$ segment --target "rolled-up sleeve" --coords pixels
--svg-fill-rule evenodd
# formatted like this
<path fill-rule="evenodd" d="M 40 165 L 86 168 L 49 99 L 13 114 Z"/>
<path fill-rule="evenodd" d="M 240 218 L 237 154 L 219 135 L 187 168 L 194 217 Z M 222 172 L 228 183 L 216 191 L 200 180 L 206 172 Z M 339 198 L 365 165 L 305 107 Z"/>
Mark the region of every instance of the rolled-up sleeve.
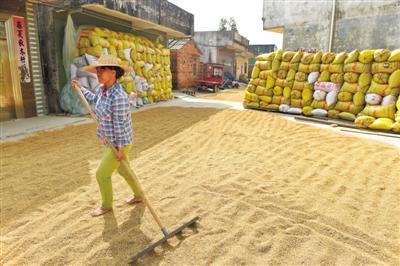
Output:
<path fill-rule="evenodd" d="M 122 148 L 124 145 L 124 141 L 126 137 L 127 130 L 126 127 L 131 124 L 127 122 L 128 117 L 130 120 L 130 106 L 128 97 L 118 96 L 113 100 L 112 107 L 113 124 L 114 138 L 114 142 L 117 146 L 118 148 Z"/>

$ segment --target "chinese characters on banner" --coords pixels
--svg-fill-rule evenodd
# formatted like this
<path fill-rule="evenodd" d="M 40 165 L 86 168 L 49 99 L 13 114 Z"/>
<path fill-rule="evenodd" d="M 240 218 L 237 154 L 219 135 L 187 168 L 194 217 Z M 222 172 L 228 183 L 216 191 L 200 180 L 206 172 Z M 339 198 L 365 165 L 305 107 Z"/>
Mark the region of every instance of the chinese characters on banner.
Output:
<path fill-rule="evenodd" d="M 28 51 L 27 47 L 26 32 L 25 20 L 23 17 L 19 17 L 13 16 L 13 24 L 14 36 L 16 43 L 16 54 L 18 63 L 19 73 L 21 83 L 30 83 L 31 81 L 29 66 Z"/>

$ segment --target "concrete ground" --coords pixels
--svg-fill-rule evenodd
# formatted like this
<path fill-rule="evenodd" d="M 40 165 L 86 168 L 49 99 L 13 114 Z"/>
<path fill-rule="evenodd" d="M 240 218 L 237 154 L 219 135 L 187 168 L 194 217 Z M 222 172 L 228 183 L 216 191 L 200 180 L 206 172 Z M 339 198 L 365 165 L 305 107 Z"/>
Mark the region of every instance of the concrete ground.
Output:
<path fill-rule="evenodd" d="M 18 119 L 4 122 L 0 122 L 0 142 L 5 142 L 18 140 L 29 136 L 43 130 L 53 130 L 62 128 L 67 125 L 76 124 L 88 123 L 92 122 L 89 116 L 76 116 L 72 117 L 66 116 L 58 116 L 51 115 L 24 119 Z M 218 108 L 225 109 L 230 108 L 240 110 L 244 109 L 241 102 L 205 99 L 189 96 L 185 94 L 174 91 L 175 99 L 165 102 L 161 102 L 144 106 L 138 109 L 133 109 L 132 112 L 137 112 L 146 110 L 152 108 L 177 106 L 182 107 L 205 108 Z M 351 132 L 342 130 L 349 130 L 339 126 L 334 127 L 316 122 L 295 120 L 294 116 L 277 113 L 276 114 L 296 122 L 310 124 L 314 126 L 330 129 L 340 133 L 378 141 L 388 143 L 400 149 L 400 135 L 394 135 L 390 136 L 387 134 L 376 135 L 372 132 L 368 131 L 354 130 Z M 219 93 L 225 93 L 223 91 Z M 202 96 L 198 94 L 197 96 Z"/>

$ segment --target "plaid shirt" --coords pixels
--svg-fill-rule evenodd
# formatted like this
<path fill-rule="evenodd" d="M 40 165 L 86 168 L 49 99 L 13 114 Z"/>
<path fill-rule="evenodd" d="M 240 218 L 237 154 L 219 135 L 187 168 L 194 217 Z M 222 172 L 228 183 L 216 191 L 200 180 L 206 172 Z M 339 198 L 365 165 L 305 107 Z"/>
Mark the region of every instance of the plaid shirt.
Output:
<path fill-rule="evenodd" d="M 103 141 L 102 134 L 104 133 L 107 139 L 118 148 L 121 148 L 133 142 L 133 133 L 130 108 L 129 99 L 122 87 L 119 83 L 115 83 L 112 87 L 105 91 L 103 86 L 99 87 L 95 93 L 94 93 L 89 90 L 82 87 L 81 90 L 88 102 L 93 106 L 98 119 L 97 136 L 105 144 L 107 143 Z"/>

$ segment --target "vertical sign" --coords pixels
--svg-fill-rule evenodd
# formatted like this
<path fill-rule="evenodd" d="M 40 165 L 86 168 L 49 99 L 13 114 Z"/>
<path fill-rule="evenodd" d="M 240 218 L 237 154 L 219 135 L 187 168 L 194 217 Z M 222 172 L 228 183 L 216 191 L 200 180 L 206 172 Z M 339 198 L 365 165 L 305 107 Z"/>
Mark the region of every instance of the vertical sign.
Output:
<path fill-rule="evenodd" d="M 25 18 L 13 16 L 13 26 L 14 36 L 16 48 L 16 53 L 18 64 L 19 74 L 21 83 L 30 83 L 31 81 L 29 65 L 28 52 L 27 46 L 26 33 Z"/>

